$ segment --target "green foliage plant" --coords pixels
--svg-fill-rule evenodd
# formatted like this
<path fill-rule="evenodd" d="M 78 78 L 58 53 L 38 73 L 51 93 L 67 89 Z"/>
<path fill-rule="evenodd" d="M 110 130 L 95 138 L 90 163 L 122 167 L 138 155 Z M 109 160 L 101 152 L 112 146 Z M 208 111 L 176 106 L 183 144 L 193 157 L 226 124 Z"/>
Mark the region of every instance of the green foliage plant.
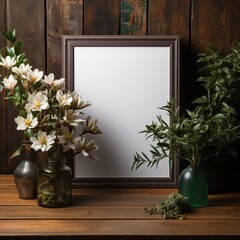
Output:
<path fill-rule="evenodd" d="M 236 157 L 236 152 L 232 144 L 239 139 L 240 133 L 240 125 L 236 111 L 231 105 L 231 98 L 235 90 L 235 84 L 240 78 L 240 43 L 237 43 L 231 50 L 230 54 L 223 55 L 214 47 L 210 45 L 207 52 L 199 55 L 198 63 L 205 65 L 198 71 L 203 74 L 198 79 L 203 89 L 203 95 L 193 101 L 193 110 L 186 110 L 185 114 L 180 117 L 179 108 L 174 109 L 174 100 L 169 101 L 166 105 L 159 109 L 166 112 L 169 116 L 171 124 L 163 120 L 161 115 L 157 115 L 157 120 L 146 126 L 145 130 L 140 133 L 145 133 L 146 139 L 152 138 L 154 144 L 150 145 L 151 158 L 142 152 L 141 154 L 135 152 L 132 169 L 138 169 L 141 165 L 145 164 L 149 167 L 157 166 L 162 159 L 169 157 L 171 164 L 174 158 L 183 159 L 187 160 L 193 168 L 197 168 L 201 163 L 210 158 L 219 155 L 223 149 L 227 149 L 232 154 Z"/>

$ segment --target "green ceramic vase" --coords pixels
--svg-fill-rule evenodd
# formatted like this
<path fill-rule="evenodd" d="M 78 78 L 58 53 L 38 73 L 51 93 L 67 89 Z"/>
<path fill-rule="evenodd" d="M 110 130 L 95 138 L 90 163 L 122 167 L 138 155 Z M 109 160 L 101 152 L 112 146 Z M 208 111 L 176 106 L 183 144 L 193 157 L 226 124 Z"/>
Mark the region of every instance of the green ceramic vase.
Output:
<path fill-rule="evenodd" d="M 187 168 L 183 170 L 179 177 L 179 193 L 186 197 L 188 197 L 189 205 L 194 208 L 206 206 L 208 203 L 208 181 L 207 176 L 204 171 L 200 168 L 193 168 L 189 165 Z"/>

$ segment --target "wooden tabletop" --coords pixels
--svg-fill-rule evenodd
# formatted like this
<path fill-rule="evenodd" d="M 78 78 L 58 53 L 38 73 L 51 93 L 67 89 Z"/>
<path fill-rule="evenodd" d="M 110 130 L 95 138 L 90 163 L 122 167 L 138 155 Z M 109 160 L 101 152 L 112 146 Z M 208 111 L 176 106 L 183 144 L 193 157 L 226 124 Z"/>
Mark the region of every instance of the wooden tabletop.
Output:
<path fill-rule="evenodd" d="M 170 188 L 154 189 L 150 188 L 144 189 L 73 189 L 73 197 L 71 205 L 68 207 L 56 209 L 50 208 L 43 208 L 38 206 L 36 200 L 23 200 L 18 197 L 13 180 L 13 175 L 0 175 L 0 238 L 5 239 L 113 239 L 201 239 L 240 239 L 240 193 L 232 193 L 209 196 L 209 206 L 197 209 L 185 215 L 187 220 L 163 220 L 160 215 L 150 215 L 144 211 L 144 207 L 149 207 L 154 206 L 162 200 L 166 199 L 169 194 L 173 192 L 177 192 L 177 188 Z"/>

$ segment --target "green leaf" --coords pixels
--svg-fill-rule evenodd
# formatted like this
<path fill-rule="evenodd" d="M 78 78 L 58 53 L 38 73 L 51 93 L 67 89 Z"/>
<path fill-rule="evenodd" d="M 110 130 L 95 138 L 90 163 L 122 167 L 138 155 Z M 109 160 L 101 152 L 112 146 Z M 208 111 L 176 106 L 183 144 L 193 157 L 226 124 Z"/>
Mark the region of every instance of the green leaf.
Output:
<path fill-rule="evenodd" d="M 9 41 L 12 43 L 15 43 L 16 39 L 16 30 L 14 29 L 9 31 L 3 32 L 2 31 L 3 36 Z"/>
<path fill-rule="evenodd" d="M 11 38 L 13 43 L 14 42 L 16 41 L 16 31 L 15 27 L 12 31 Z"/>
<path fill-rule="evenodd" d="M 199 73 L 203 72 L 207 72 L 211 70 L 211 68 L 208 64 L 207 66 L 205 66 L 198 70 L 198 72 L 201 72 Z"/>
<path fill-rule="evenodd" d="M 9 161 L 10 160 L 15 157 L 19 156 L 21 153 L 21 148 L 19 148 L 9 157 Z"/>
<path fill-rule="evenodd" d="M 17 63 L 18 67 L 21 63 L 24 63 L 25 58 L 24 60 L 25 54 L 21 54 L 17 56 Z"/>
<path fill-rule="evenodd" d="M 19 41 L 16 45 L 15 43 L 14 50 L 15 48 L 15 53 L 16 55 L 20 55 L 21 53 L 23 42 L 24 41 Z"/>
<path fill-rule="evenodd" d="M 25 110 L 19 110 L 20 115 L 25 118 L 27 118 L 27 111 Z"/>
<path fill-rule="evenodd" d="M 207 103 L 207 97 L 205 96 L 201 96 L 201 97 L 194 100 L 193 103 L 196 104 L 200 104 Z"/>
<path fill-rule="evenodd" d="M 1 91 L 5 88 L 3 88 L 3 84 L 1 83 L 0 83 L 0 92 L 3 92 Z"/>
<path fill-rule="evenodd" d="M 219 114 L 214 114 L 216 115 L 212 116 L 212 120 L 220 119 L 224 120 L 222 119 L 226 119 L 226 116 L 222 113 L 217 113 Z"/>
<path fill-rule="evenodd" d="M 51 104 L 51 108 L 58 108 L 59 106 L 59 104 L 55 103 L 56 104 Z"/>
<path fill-rule="evenodd" d="M 16 56 L 15 55 L 15 53 L 14 48 L 10 48 L 9 47 L 5 48 L 7 49 L 8 56 L 9 55 L 12 57 Z"/>
<path fill-rule="evenodd" d="M 28 129 L 24 131 L 24 134 L 29 138 L 33 136 L 33 133 L 31 129 Z"/>
<path fill-rule="evenodd" d="M 201 123 L 196 124 L 193 128 L 195 130 L 199 129 L 199 128 L 201 125 Z"/>
<path fill-rule="evenodd" d="M 16 98 L 13 96 L 8 96 L 3 99 L 8 100 L 12 100 Z"/>

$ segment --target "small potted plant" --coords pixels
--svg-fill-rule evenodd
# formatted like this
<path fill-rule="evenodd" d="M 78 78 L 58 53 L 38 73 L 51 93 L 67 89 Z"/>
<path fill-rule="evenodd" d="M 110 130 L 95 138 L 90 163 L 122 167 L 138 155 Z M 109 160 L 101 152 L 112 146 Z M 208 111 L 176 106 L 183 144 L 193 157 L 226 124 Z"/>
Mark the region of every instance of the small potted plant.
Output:
<path fill-rule="evenodd" d="M 186 110 L 185 115 L 179 117 L 179 109 L 174 110 L 174 99 L 168 103 L 160 109 L 166 111 L 170 118 L 171 125 L 162 119 L 161 115 L 157 116 L 157 120 L 146 126 L 146 129 L 141 132 L 146 134 L 146 138 L 152 138 L 155 145 L 151 145 L 151 158 L 144 153 L 135 153 L 132 170 L 139 168 L 143 163 L 150 167 L 158 165 L 159 161 L 166 157 L 170 157 L 170 163 L 174 158 L 183 159 L 189 162 L 189 166 L 181 174 L 179 180 L 179 192 L 184 196 L 188 197 L 190 206 L 195 207 L 207 206 L 208 184 L 207 178 L 201 168 L 204 162 L 214 156 L 218 156 L 224 147 L 235 156 L 235 151 L 231 144 L 240 137 L 240 125 L 237 118 L 235 109 L 230 104 L 230 99 L 234 90 L 234 84 L 239 78 L 239 64 L 240 44 L 237 44 L 229 55 L 223 56 L 212 46 L 209 47 L 209 52 L 199 55 L 199 62 L 206 64 L 201 70 L 207 74 L 199 78 L 203 87 L 204 93 L 201 97 L 194 100 L 194 106 L 193 110 Z"/>

